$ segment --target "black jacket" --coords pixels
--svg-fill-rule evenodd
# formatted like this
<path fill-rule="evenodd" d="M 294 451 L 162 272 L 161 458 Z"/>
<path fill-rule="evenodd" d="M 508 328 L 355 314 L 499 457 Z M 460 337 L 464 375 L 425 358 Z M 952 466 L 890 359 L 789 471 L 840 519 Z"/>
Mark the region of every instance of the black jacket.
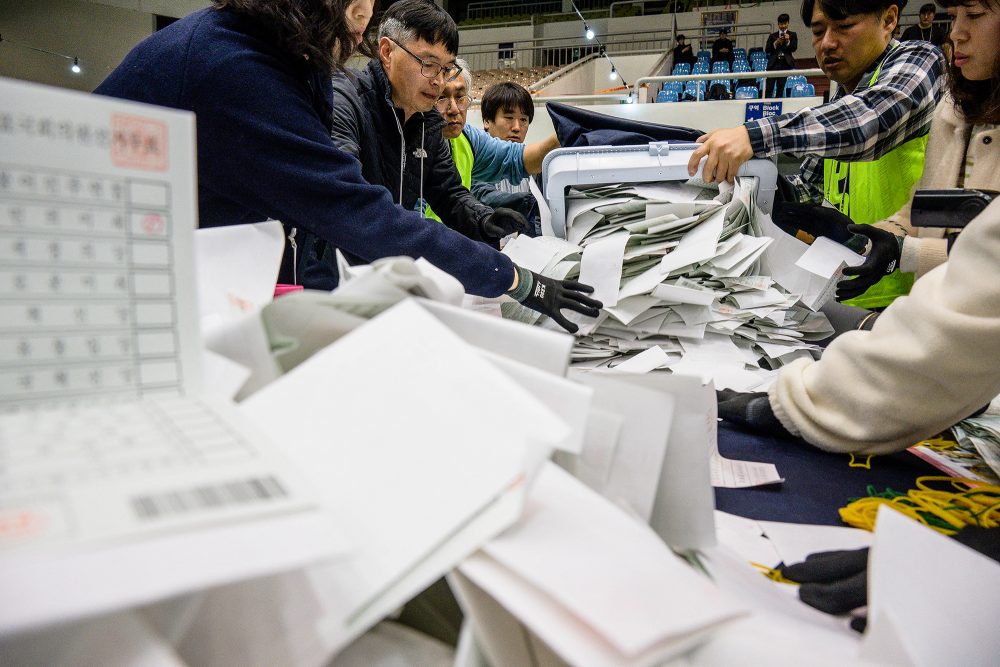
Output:
<path fill-rule="evenodd" d="M 333 118 L 332 137 L 336 146 L 360 159 L 363 175 L 368 182 L 386 187 L 395 201 L 405 208 L 422 213 L 425 208 L 421 197 L 429 204 L 447 226 L 480 241 L 479 222 L 493 211 L 479 203 L 463 185 L 454 163 L 448 142 L 440 134 L 446 121 L 435 111 L 414 114 L 405 124 L 403 111 L 393 105 L 387 76 L 380 61 L 372 59 L 364 70 L 337 75 L 333 82 Z"/>
<path fill-rule="evenodd" d="M 447 226 L 476 241 L 483 241 L 480 231 L 480 221 L 493 210 L 478 202 L 462 184 L 448 144 L 440 132 L 446 121 L 435 111 L 414 114 L 404 124 L 404 112 L 392 104 L 389 81 L 380 60 L 371 60 L 364 70 L 338 73 L 333 79 L 332 139 L 335 145 L 360 161 L 362 175 L 367 182 L 385 187 L 395 202 L 408 210 L 423 214 L 428 202 Z M 298 266 L 298 281 L 307 288 L 329 290 L 337 285 L 339 277 L 334 247 L 313 235 L 306 234 L 302 240 Z M 360 259 L 345 252 L 347 260 L 355 264 Z"/>
<path fill-rule="evenodd" d="M 769 35 L 765 46 L 765 50 L 768 56 L 768 61 L 767 70 L 795 69 L 795 61 L 792 54 L 797 48 L 797 34 L 790 30 L 786 32 L 790 38 L 788 43 L 776 48 L 775 43 L 779 35 L 777 31 Z"/>

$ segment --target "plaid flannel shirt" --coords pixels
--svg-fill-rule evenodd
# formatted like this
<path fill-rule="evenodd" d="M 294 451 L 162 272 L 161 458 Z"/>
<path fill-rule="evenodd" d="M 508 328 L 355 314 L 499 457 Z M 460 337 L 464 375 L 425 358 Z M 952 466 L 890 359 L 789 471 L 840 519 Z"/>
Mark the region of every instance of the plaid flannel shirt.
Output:
<path fill-rule="evenodd" d="M 935 106 L 942 95 L 946 63 L 941 50 L 927 42 L 912 41 L 901 43 L 893 40 L 879 58 L 862 77 L 856 89 L 851 94 L 841 87 L 829 103 L 792 113 L 750 121 L 746 125 L 755 157 L 767 157 L 781 153 L 804 158 L 799 175 L 792 180 L 800 201 L 822 201 L 823 158 L 836 158 L 843 161 L 868 161 L 877 159 L 908 140 L 928 134 Z M 882 67 L 875 85 L 868 84 L 880 62 Z"/>

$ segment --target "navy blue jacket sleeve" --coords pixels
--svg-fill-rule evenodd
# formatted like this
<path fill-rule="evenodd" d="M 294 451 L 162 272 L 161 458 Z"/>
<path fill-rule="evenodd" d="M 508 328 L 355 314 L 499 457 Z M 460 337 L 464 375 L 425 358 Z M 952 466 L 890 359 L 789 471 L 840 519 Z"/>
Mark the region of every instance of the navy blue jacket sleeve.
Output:
<path fill-rule="evenodd" d="M 278 59 L 252 49 L 234 50 L 207 61 L 202 72 L 196 66 L 186 67 L 182 87 L 183 105 L 196 113 L 200 188 L 268 217 L 302 228 L 367 261 L 389 256 L 422 257 L 459 279 L 468 293 L 490 297 L 501 295 L 513 284 L 514 272 L 511 260 L 482 243 L 472 241 L 438 223 L 394 205 L 387 190 L 364 181 L 358 161 L 336 147 L 312 101 L 321 91 L 311 90 L 304 79 Z M 140 96 L 121 95 L 113 76 L 96 92 L 141 100 Z"/>

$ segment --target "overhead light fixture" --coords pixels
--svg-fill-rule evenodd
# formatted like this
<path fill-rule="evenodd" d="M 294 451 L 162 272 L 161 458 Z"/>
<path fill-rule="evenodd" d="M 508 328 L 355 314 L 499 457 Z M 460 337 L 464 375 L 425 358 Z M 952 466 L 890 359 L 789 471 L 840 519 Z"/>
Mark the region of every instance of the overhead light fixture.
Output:
<path fill-rule="evenodd" d="M 617 79 L 618 75 L 617 71 L 615 67 L 612 67 L 609 75 L 609 79 L 613 81 Z"/>
<path fill-rule="evenodd" d="M 585 24 L 585 35 L 586 39 L 591 40 L 593 40 L 595 36 L 594 30 L 590 28 L 589 25 Z"/>
<path fill-rule="evenodd" d="M 22 48 L 37 52 L 62 58 L 72 61 L 70 69 L 74 74 L 78 74 L 82 71 L 80 66 L 78 57 L 48 50 L 37 47 L 21 42 L 9 39 L 0 34 L 0 43 L 6 43 L 13 46 Z"/>

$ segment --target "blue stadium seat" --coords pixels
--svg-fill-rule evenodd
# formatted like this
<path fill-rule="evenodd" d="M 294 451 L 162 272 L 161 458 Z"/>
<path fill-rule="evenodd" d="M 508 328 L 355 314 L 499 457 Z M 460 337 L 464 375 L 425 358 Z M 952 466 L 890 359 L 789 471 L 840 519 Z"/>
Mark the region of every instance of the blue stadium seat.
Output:
<path fill-rule="evenodd" d="M 717 61 L 712 64 L 711 69 L 711 73 L 730 73 L 730 64 L 726 61 Z"/>
<path fill-rule="evenodd" d="M 683 94 L 684 99 L 689 100 L 703 100 L 705 97 L 706 85 L 706 81 L 687 81 L 684 87 Z"/>
<path fill-rule="evenodd" d="M 758 89 L 754 86 L 741 86 L 735 89 L 735 99 L 758 99 Z"/>
<path fill-rule="evenodd" d="M 703 60 L 708 61 L 711 57 L 711 52 L 707 50 L 701 50 L 697 52 L 696 56 L 698 60 Z"/>
<path fill-rule="evenodd" d="M 807 84 L 806 76 L 797 75 L 790 76 L 786 79 L 784 91 L 785 96 L 790 96 L 790 91 L 798 84 Z"/>
<path fill-rule="evenodd" d="M 691 74 L 709 74 L 709 66 L 708 62 L 697 62 L 694 66 L 692 70 Z"/>
<path fill-rule="evenodd" d="M 716 84 L 720 84 L 724 86 L 727 92 L 731 92 L 732 88 L 731 89 L 731 84 L 729 80 L 719 79 L 721 80 L 712 80 L 708 83 L 709 87 Z"/>
<path fill-rule="evenodd" d="M 747 53 L 746 49 L 739 47 L 735 47 L 733 51 L 734 58 L 738 59 L 740 58 L 747 59 Z"/>
<path fill-rule="evenodd" d="M 732 72 L 737 73 L 748 72 L 752 71 L 750 68 L 750 64 L 744 59 L 737 58 L 733 63 Z"/>
<path fill-rule="evenodd" d="M 796 83 L 790 90 L 790 97 L 805 97 L 814 96 L 815 94 L 814 86 L 812 84 L 804 83 Z"/>
<path fill-rule="evenodd" d="M 767 70 L 767 65 L 766 61 L 755 60 L 751 62 L 751 71 L 758 72 L 763 72 Z"/>
<path fill-rule="evenodd" d="M 657 103 L 668 102 L 679 102 L 679 97 L 677 92 L 672 90 L 662 90 L 657 94 L 656 101 Z"/>
<path fill-rule="evenodd" d="M 691 72 L 691 63 L 679 63 L 673 66 L 672 75 L 689 75 Z"/>

